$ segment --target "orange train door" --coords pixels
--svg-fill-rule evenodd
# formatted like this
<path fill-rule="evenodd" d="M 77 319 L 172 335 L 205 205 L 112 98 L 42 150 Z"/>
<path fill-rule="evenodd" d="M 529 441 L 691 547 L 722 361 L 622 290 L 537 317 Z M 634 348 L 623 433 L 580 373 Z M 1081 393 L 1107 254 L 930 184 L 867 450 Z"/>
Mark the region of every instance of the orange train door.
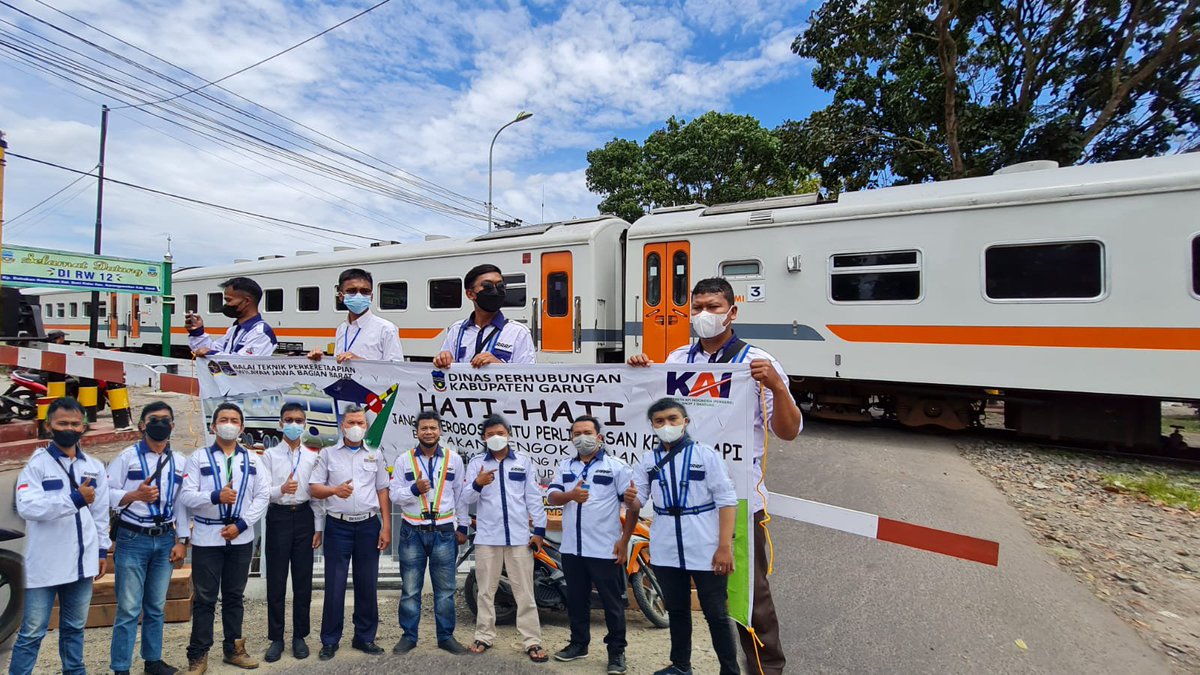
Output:
<path fill-rule="evenodd" d="M 130 339 L 140 339 L 140 309 L 141 311 L 140 295 L 133 293 L 131 303 L 131 316 L 129 332 Z"/>
<path fill-rule="evenodd" d="M 572 254 L 567 251 L 542 254 L 541 261 L 542 291 L 542 306 L 541 313 L 542 329 L 541 352 L 574 352 L 573 330 L 574 324 L 572 265 Z"/>
<path fill-rule="evenodd" d="M 108 335 L 110 339 L 115 340 L 119 337 L 119 319 L 118 294 L 110 292 L 107 306 L 108 312 Z"/>
<path fill-rule="evenodd" d="M 643 299 L 642 303 L 644 352 L 655 362 L 663 363 L 670 351 L 689 342 L 690 334 L 690 244 L 686 241 L 645 244 L 643 255 Z"/>

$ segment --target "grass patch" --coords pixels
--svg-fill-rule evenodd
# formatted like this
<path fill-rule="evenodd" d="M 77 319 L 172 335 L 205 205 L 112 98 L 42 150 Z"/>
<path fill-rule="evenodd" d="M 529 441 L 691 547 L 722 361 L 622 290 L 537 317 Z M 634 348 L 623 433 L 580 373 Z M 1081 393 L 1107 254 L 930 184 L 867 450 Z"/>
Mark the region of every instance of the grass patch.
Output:
<path fill-rule="evenodd" d="M 1200 434 L 1200 418 L 1192 417 L 1163 417 L 1161 421 L 1161 430 L 1164 435 L 1169 435 L 1174 431 L 1172 426 L 1181 426 L 1184 434 Z"/>
<path fill-rule="evenodd" d="M 1154 472 L 1139 474 L 1102 474 L 1105 484 L 1126 493 L 1137 495 L 1142 495 L 1151 500 L 1172 507 L 1183 507 L 1193 511 L 1200 511 L 1200 485 L 1196 479 L 1173 478 L 1163 473 Z"/>

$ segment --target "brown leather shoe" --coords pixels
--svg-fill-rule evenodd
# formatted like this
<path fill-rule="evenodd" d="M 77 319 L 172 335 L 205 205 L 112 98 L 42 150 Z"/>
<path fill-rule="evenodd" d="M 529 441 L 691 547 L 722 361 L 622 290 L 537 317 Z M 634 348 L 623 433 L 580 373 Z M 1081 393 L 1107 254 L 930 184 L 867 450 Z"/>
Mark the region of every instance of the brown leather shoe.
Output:
<path fill-rule="evenodd" d="M 239 639 L 234 641 L 234 653 L 225 655 L 223 662 L 244 669 L 255 669 L 259 667 L 259 662 L 250 657 L 245 648 L 245 639 Z"/>
<path fill-rule="evenodd" d="M 189 658 L 187 671 L 188 675 L 202 675 L 207 671 L 208 659 L 207 653 L 203 655 L 195 658 Z"/>

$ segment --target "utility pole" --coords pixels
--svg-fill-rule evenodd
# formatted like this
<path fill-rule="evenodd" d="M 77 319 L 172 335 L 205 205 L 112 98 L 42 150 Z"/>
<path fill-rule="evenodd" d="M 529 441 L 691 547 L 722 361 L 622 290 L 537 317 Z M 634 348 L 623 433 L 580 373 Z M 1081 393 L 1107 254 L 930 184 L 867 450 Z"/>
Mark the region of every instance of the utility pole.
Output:
<path fill-rule="evenodd" d="M 5 154 L 8 146 L 4 138 L 4 133 L 0 130 L 0 245 L 2 245 L 3 237 L 3 210 L 4 188 L 4 176 L 6 163 Z"/>
<path fill-rule="evenodd" d="M 101 254 L 103 199 L 105 163 L 105 154 L 109 109 L 106 105 L 102 105 L 98 171 L 97 204 L 96 217 L 94 233 L 94 254 Z M 90 295 L 90 303 L 89 346 L 95 348 L 98 343 L 99 306 L 99 291 L 92 291 Z"/>

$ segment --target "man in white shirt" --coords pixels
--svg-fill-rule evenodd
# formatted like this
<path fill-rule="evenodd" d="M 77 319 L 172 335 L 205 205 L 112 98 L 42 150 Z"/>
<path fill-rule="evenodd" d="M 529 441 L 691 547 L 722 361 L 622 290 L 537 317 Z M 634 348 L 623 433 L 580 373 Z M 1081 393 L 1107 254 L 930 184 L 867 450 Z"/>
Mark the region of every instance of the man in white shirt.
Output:
<path fill-rule="evenodd" d="M 85 429 L 84 410 L 74 398 L 65 397 L 54 400 L 49 407 L 46 425 L 53 438 L 47 447 L 37 449 L 18 477 L 16 492 L 17 513 L 26 521 L 25 592 L 22 624 L 12 651 L 9 674 L 29 675 L 36 664 L 40 645 L 46 633 L 55 599 L 60 603 L 59 652 L 63 672 L 84 673 L 84 631 L 93 588 L 93 580 L 102 578 L 107 568 L 107 552 L 110 547 L 108 514 L 109 502 L 104 466 L 100 461 L 82 453 L 79 443 Z"/>
<path fill-rule="evenodd" d="M 767 575 L 769 566 L 766 527 L 766 487 L 763 481 L 763 465 L 767 426 L 781 440 L 790 441 L 797 437 L 803 426 L 802 414 L 791 395 L 787 376 L 779 362 L 770 353 L 739 340 L 734 330 L 737 313 L 733 288 L 724 278 L 711 278 L 698 281 L 692 291 L 691 324 L 699 339 L 694 345 L 684 345 L 672 351 L 667 358 L 667 363 L 749 363 L 752 377 L 757 381 L 764 400 L 762 405 L 755 406 L 755 416 L 752 479 L 755 488 L 751 496 L 755 525 L 763 529 L 755 532 L 754 600 L 751 620 L 757 639 L 738 624 L 743 651 L 753 670 L 760 670 L 766 675 L 782 675 L 787 661 L 780 640 L 777 619 Z M 651 363 L 646 355 L 640 354 L 629 359 L 629 365 L 645 366 Z"/>
<path fill-rule="evenodd" d="M 494 597 L 502 571 L 506 571 L 517 607 L 516 627 L 523 637 L 525 652 L 532 662 L 541 663 L 549 659 L 540 642 L 541 634 L 539 617 L 533 589 L 533 551 L 542 548 L 547 519 L 535 468 L 528 456 L 517 452 L 509 444 L 510 426 L 502 416 L 492 414 L 481 425 L 487 450 L 473 457 L 465 473 L 462 509 L 478 503 L 476 515 L 475 558 L 478 587 L 476 632 L 471 652 L 482 653 L 491 647 L 496 637 Z M 532 520 L 532 537 L 528 527 Z"/>
<path fill-rule="evenodd" d="M 626 487 L 632 480 L 633 469 L 620 459 L 605 452 L 599 422 L 595 417 L 582 415 L 574 419 L 570 434 L 578 456 L 560 459 L 547 499 L 549 506 L 563 506 L 562 565 L 567 584 L 568 601 L 567 605 L 571 629 L 570 643 L 554 655 L 557 661 L 571 661 L 586 657 L 589 651 L 591 615 L 591 591 L 594 585 L 603 604 L 607 629 L 608 675 L 623 675 L 627 672 L 625 660 L 626 634 L 624 592 L 627 584 L 624 564 L 627 558 L 628 542 L 638 522 L 638 510 L 629 510 L 622 528 L 620 509 Z"/>
<path fill-rule="evenodd" d="M 236 321 L 221 339 L 215 340 L 206 334 L 203 318 L 192 312 L 185 317 L 185 324 L 189 334 L 189 345 L 196 357 L 223 355 L 268 356 L 273 354 L 277 345 L 276 335 L 260 314 L 258 307 L 264 293 L 257 282 L 247 277 L 233 277 L 222 284 L 224 305 L 221 310 L 223 315 Z"/>
<path fill-rule="evenodd" d="M 686 433 L 689 421 L 685 408 L 674 399 L 664 398 L 651 405 L 647 414 L 660 443 L 652 452 L 644 452 L 634 469 L 633 483 L 625 490 L 625 502 L 631 510 L 652 500 L 655 516 L 650 529 L 651 562 L 670 618 L 671 664 L 654 675 L 691 675 L 692 626 L 690 589 L 694 585 L 720 665 L 720 675 L 739 675 L 737 649 L 728 615 L 727 579 L 734 567 L 732 545 L 737 509 L 737 495 L 723 458 L 710 446 L 696 442 Z"/>
<path fill-rule="evenodd" d="M 190 674 L 198 675 L 207 671 L 208 653 L 214 643 L 213 630 L 216 601 L 220 596 L 222 608 L 224 662 L 245 669 L 257 668 L 259 663 L 248 655 L 242 633 L 244 594 L 253 554 L 254 525 L 267 512 L 270 484 L 257 456 L 237 443 L 244 429 L 243 413 L 237 405 L 227 402 L 218 405 L 212 416 L 212 428 L 217 440 L 211 447 L 197 449 L 189 458 L 180 499 L 193 519 L 192 582 L 194 592 L 191 635 L 187 651 Z"/>
<path fill-rule="evenodd" d="M 358 268 L 349 268 L 339 275 L 338 289 L 339 299 L 348 309 L 347 320 L 341 323 L 335 333 L 334 353 L 337 363 L 352 359 L 360 359 L 380 361 L 403 361 L 404 357 L 396 325 L 371 313 L 373 293 L 373 277 L 368 271 Z M 311 350 L 307 356 L 313 360 L 320 360 L 324 353 L 320 350 Z"/>
<path fill-rule="evenodd" d="M 281 442 L 265 451 L 261 459 L 270 487 L 270 504 L 267 511 L 264 548 L 266 564 L 269 644 L 264 659 L 268 662 L 278 662 L 284 649 L 284 637 L 287 583 L 290 567 L 293 593 L 292 621 L 293 629 L 292 652 L 296 659 L 308 658 L 310 651 L 304 639 L 310 634 L 310 617 L 314 552 L 321 544 L 324 521 L 323 504 L 310 498 L 309 481 L 318 459 L 318 454 L 301 443 L 307 427 L 305 407 L 298 402 L 288 402 L 281 407 L 279 425 L 283 438 Z"/>
<path fill-rule="evenodd" d="M 416 422 L 417 447 L 402 453 L 397 459 L 390 486 L 391 500 L 401 509 L 402 522 L 398 540 L 403 582 L 403 593 L 400 601 L 399 622 L 404 634 L 392 652 L 403 655 L 416 647 L 421 610 L 421 598 L 427 563 L 434 590 L 434 609 L 438 647 L 456 655 L 466 654 L 467 650 L 454 637 L 456 621 L 455 594 L 458 545 L 466 543 L 470 517 L 466 507 L 460 508 L 464 470 L 462 460 L 454 450 L 440 444 L 441 418 L 435 411 L 425 410 L 418 414 Z"/>
<path fill-rule="evenodd" d="M 495 265 L 481 264 L 468 271 L 464 278 L 464 292 L 475 308 L 467 318 L 456 322 L 449 327 L 442 349 L 433 362 L 436 368 L 447 368 L 453 363 L 470 363 L 477 368 L 492 363 L 535 364 L 535 349 L 530 331 L 524 324 L 508 320 L 501 311 L 506 297 L 505 283 L 500 269 Z"/>
<path fill-rule="evenodd" d="M 325 593 L 320 637 L 322 645 L 318 659 L 325 661 L 332 659 L 338 649 L 343 631 L 347 578 L 352 563 L 354 577 L 353 648 L 371 655 L 379 655 L 384 652 L 375 642 L 378 626 L 377 582 L 380 552 L 388 548 L 391 540 L 389 480 L 382 451 L 367 447 L 363 441 L 368 430 L 364 408 L 351 405 L 342 412 L 341 443 L 323 450 L 309 480 L 311 498 L 325 500 L 326 524 L 324 536 L 325 571 Z"/>
<path fill-rule="evenodd" d="M 174 564 L 184 559 L 190 532 L 186 510 L 179 502 L 187 459 L 173 454 L 169 440 L 174 427 L 173 409 L 164 401 L 153 401 L 142 408 L 139 425 L 143 434 L 142 440 L 126 449 L 109 464 L 107 473 L 111 508 L 118 512 L 112 536 L 118 545 L 114 550 L 115 588 L 118 607 L 113 627 L 110 651 L 110 666 L 115 675 L 128 675 L 131 668 L 140 617 L 142 626 L 141 653 L 147 675 L 172 675 L 179 671 L 162 660 L 165 606 Z"/>

